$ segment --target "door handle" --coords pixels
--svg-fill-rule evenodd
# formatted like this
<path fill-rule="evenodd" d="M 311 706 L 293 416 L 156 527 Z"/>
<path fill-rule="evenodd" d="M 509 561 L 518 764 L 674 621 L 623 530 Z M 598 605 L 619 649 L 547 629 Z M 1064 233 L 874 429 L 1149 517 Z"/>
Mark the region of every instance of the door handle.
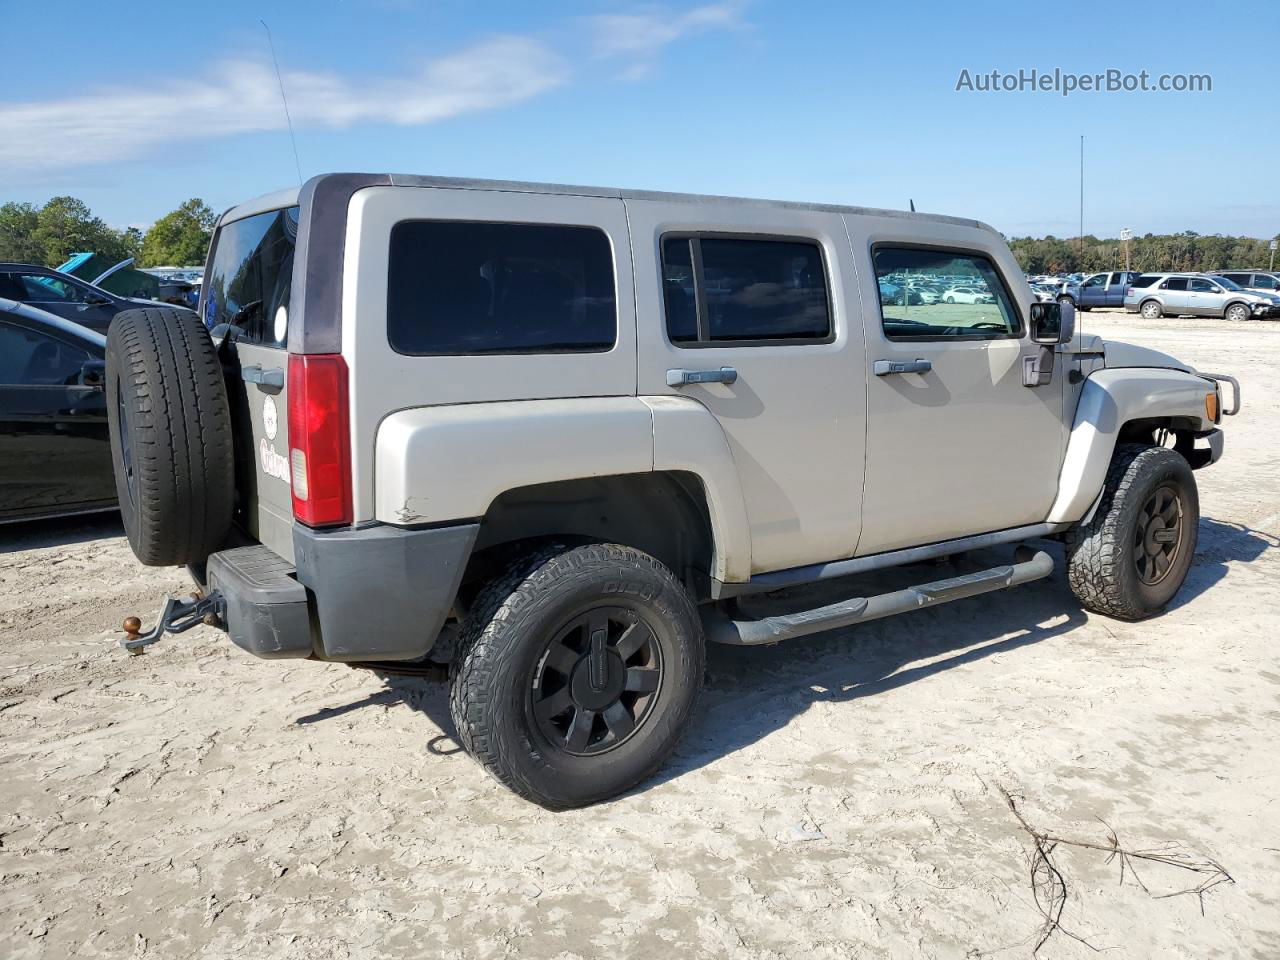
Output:
<path fill-rule="evenodd" d="M 923 373 L 931 371 L 932 367 L 931 362 L 925 359 L 917 359 L 913 361 L 893 361 L 881 359 L 874 362 L 873 367 L 873 373 L 877 376 L 886 376 L 895 374 L 916 373 Z"/>
<path fill-rule="evenodd" d="M 718 369 L 702 370 L 691 370 L 680 368 L 666 370 L 666 382 L 668 386 L 675 387 L 698 383 L 714 383 L 733 384 L 738 379 L 738 373 L 735 367 L 723 366 Z"/>
<path fill-rule="evenodd" d="M 266 387 L 283 388 L 285 380 L 284 371 L 280 368 L 264 368 L 258 365 L 242 366 L 241 374 L 243 382 L 259 384 Z"/>

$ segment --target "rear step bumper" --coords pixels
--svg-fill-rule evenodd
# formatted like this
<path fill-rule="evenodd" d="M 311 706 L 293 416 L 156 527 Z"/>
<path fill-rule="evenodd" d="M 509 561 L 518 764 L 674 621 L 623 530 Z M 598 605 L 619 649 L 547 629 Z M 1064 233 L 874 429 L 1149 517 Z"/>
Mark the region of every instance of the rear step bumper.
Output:
<path fill-rule="evenodd" d="M 223 595 L 225 605 L 224 619 L 230 637 L 236 645 L 258 657 L 272 659 L 311 656 L 313 647 L 306 588 L 295 579 L 293 566 L 265 546 L 259 544 L 225 550 L 210 556 L 207 568 L 208 588 Z"/>
<path fill-rule="evenodd" d="M 714 608 L 702 608 L 708 640 L 731 645 L 749 645 L 768 644 L 877 619 L 1010 587 L 1046 577 L 1051 574 L 1054 566 L 1052 558 L 1044 551 L 1032 553 L 1029 547 L 1019 547 L 1014 563 L 876 596 L 854 598 L 810 610 L 753 620 L 732 620 Z"/>

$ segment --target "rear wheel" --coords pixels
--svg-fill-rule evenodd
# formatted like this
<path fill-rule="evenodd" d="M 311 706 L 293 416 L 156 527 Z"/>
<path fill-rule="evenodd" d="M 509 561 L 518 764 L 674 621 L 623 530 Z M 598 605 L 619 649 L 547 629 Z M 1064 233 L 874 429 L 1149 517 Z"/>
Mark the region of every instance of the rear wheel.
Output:
<path fill-rule="evenodd" d="M 582 806 L 617 795 L 651 775 L 670 754 L 693 713 L 702 677 L 704 658 L 702 627 L 692 600 L 670 571 L 654 558 L 626 546 L 595 544 L 573 548 L 549 547 L 524 556 L 505 575 L 480 592 L 464 628 L 451 686 L 451 712 L 462 744 L 495 778 L 523 797 L 554 810 Z"/>
<path fill-rule="evenodd" d="M 1226 310 L 1224 315 L 1227 320 L 1239 322 L 1245 321 L 1249 319 L 1251 315 L 1251 310 L 1244 304 L 1236 303 L 1230 305 Z"/>
<path fill-rule="evenodd" d="M 1158 612 L 1173 599 L 1186 577 L 1195 552 L 1199 517 L 1198 494 L 1194 477 L 1186 460 L 1172 449 L 1124 443 L 1117 447 L 1106 480 L 1101 502 L 1093 518 L 1068 536 L 1068 579 L 1074 594 L 1087 609 L 1124 620 L 1139 620 Z"/>
<path fill-rule="evenodd" d="M 1163 312 L 1160 304 L 1154 300 L 1148 300 L 1143 302 L 1140 309 L 1140 313 L 1143 318 L 1149 320 L 1155 320 L 1161 318 Z"/>

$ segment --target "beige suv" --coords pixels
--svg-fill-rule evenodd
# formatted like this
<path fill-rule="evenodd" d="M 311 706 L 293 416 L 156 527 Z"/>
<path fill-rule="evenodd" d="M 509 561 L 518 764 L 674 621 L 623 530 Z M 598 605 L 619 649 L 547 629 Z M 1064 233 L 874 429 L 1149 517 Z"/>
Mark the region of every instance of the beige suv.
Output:
<path fill-rule="evenodd" d="M 1129 620 L 1156 614 L 1179 590 L 1195 552 L 1198 505 L 1194 472 L 1222 455 L 1223 380 L 1158 352 L 1073 334 L 1073 309 L 1033 299 L 1000 233 L 975 220 L 840 206 L 413 176 L 329 175 L 228 210 L 213 235 L 198 319 L 159 307 L 121 314 L 108 336 L 108 397 L 118 490 L 130 543 L 145 564 L 188 564 L 201 592 L 190 600 L 170 600 L 152 630 L 128 622 L 131 651 L 206 621 L 254 656 L 352 662 L 391 670 L 439 662 L 450 670 L 452 716 L 462 745 L 518 794 L 555 809 L 612 798 L 655 772 L 690 722 L 702 679 L 705 643 L 766 644 L 1013 587 L 1051 574 L 1050 540 L 1064 543 L 1069 583 L 1087 608 Z M 972 289 L 971 302 L 881 301 L 880 288 Z M 911 565 L 982 548 L 1008 549 L 1007 560 L 963 570 Z M 917 571 L 913 587 L 869 594 L 860 575 L 895 565 Z M 764 610 L 758 600 L 813 583 L 840 584 L 843 600 L 804 605 L 802 590 Z"/>

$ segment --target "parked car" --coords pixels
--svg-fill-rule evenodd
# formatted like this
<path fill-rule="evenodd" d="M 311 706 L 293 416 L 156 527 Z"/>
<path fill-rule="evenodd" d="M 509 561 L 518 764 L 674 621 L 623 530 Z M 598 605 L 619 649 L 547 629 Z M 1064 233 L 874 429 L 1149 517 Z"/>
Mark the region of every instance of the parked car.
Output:
<path fill-rule="evenodd" d="M 942 299 L 946 304 L 981 304 L 994 302 L 993 296 L 986 290 L 973 286 L 958 286 L 945 290 Z"/>
<path fill-rule="evenodd" d="M 73 276 L 43 266 L 0 261 L 0 297 L 26 304 L 56 315 L 90 329 L 105 333 L 115 315 L 120 311 L 146 305 L 153 305 L 154 301 L 121 297 Z"/>
<path fill-rule="evenodd" d="M 109 444 L 104 388 L 104 338 L 101 334 L 41 310 L 0 297 L 0 522 L 113 509 L 116 497 Z"/>
<path fill-rule="evenodd" d="M 1058 288 L 1048 283 L 1030 283 L 1030 287 L 1033 295 L 1039 302 L 1051 302 L 1057 299 L 1058 293 Z"/>
<path fill-rule="evenodd" d="M 1280 273 L 1255 269 L 1244 271 L 1219 271 L 1217 275 L 1224 277 L 1245 289 L 1267 293 L 1280 293 Z"/>
<path fill-rule="evenodd" d="M 1280 297 L 1243 288 L 1223 277 L 1189 273 L 1152 273 L 1140 275 L 1126 290 L 1123 304 L 1126 311 L 1139 313 L 1145 319 L 1183 315 L 1220 317 L 1237 321 L 1271 318 L 1280 315 Z"/>
<path fill-rule="evenodd" d="M 1132 271 L 1114 271 L 1095 274 L 1077 283 L 1065 283 L 1058 296 L 1059 302 L 1069 302 L 1079 310 L 1088 310 L 1096 307 L 1103 308 L 1110 307 L 1119 308 L 1124 304 L 1125 289 L 1138 274 Z"/>
<path fill-rule="evenodd" d="M 132 652 L 202 620 L 225 627 L 234 643 L 260 658 L 450 664 L 451 710 L 461 745 L 505 786 L 551 809 L 579 806 L 614 796 L 655 773 L 691 721 L 704 671 L 704 643 L 769 644 L 1046 578 L 1055 562 L 1034 540 L 1065 537 L 1068 582 L 1086 608 L 1126 620 L 1151 616 L 1175 597 L 1194 558 L 1199 514 L 1194 472 L 1222 455 L 1223 380 L 1154 350 L 1074 334 L 1072 307 L 1033 301 L 1002 235 L 971 219 L 658 193 L 421 177 L 339 174 L 232 208 L 216 226 L 202 307 L 207 325 L 164 306 L 121 313 L 107 338 L 107 390 L 117 482 L 129 544 L 144 564 L 189 566 L 204 592 L 189 601 L 171 600 L 151 630 L 130 618 L 124 643 Z M 1016 543 L 1009 560 L 946 574 L 920 567 L 914 587 L 870 596 L 849 575 Z M 877 287 L 893 275 L 967 276 L 975 304 L 878 305 Z M 758 596 L 817 582 L 844 584 L 843 600 L 791 598 L 785 612 L 756 603 Z"/>

